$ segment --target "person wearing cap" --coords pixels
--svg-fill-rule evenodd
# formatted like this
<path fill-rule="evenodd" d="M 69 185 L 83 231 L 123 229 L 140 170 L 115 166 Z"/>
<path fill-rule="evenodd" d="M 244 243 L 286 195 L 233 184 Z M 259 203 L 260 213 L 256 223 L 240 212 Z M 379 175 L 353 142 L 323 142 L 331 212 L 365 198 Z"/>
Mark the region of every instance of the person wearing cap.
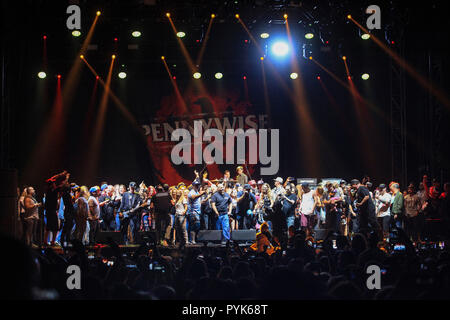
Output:
<path fill-rule="evenodd" d="M 415 193 L 415 189 L 412 183 L 407 187 L 407 193 L 404 197 L 405 215 L 405 221 L 404 219 L 405 227 L 405 231 L 410 238 L 414 241 L 419 240 L 419 236 L 420 226 L 421 225 L 420 220 L 421 216 L 419 216 L 419 212 L 421 209 L 421 202 L 419 196 Z"/>
<path fill-rule="evenodd" d="M 88 200 L 89 210 L 88 214 L 89 230 L 89 244 L 94 246 L 96 239 L 97 233 L 99 229 L 100 211 L 100 206 L 98 200 L 100 193 L 100 189 L 98 186 L 94 186 L 89 190 L 90 196 Z"/>
<path fill-rule="evenodd" d="M 217 187 L 218 189 L 216 193 L 212 196 L 211 201 L 211 206 L 215 214 L 217 219 L 216 224 L 216 230 L 222 230 L 222 242 L 225 240 L 230 240 L 230 233 L 229 214 L 231 214 L 232 206 L 232 202 L 231 198 L 229 194 L 225 192 L 223 183 L 220 183 Z"/>
<path fill-rule="evenodd" d="M 285 189 L 283 187 L 283 180 L 281 177 L 277 177 L 274 181 L 275 187 L 271 190 L 272 194 L 272 202 L 275 202 L 280 194 L 281 194 L 285 193 Z"/>
<path fill-rule="evenodd" d="M 244 170 L 242 166 L 238 166 L 236 169 L 237 176 L 236 177 L 237 183 L 238 183 L 242 186 L 248 183 L 248 176 L 244 174 Z"/>
<path fill-rule="evenodd" d="M 386 238 L 389 236 L 390 216 L 390 207 L 392 198 L 389 192 L 387 192 L 386 184 L 379 184 L 378 191 L 375 196 L 376 211 L 377 219 L 381 228 L 383 233 L 383 237 Z"/>
<path fill-rule="evenodd" d="M 265 182 L 261 179 L 257 181 L 257 187 L 255 191 L 256 191 L 255 194 L 257 196 L 257 200 L 259 200 L 259 195 L 260 197 L 262 187 L 264 183 Z"/>
<path fill-rule="evenodd" d="M 247 211 L 254 208 L 257 202 L 255 195 L 251 192 L 251 188 L 250 184 L 245 184 L 243 190 L 237 193 L 237 217 L 239 229 L 249 229 L 251 226 L 251 221 L 247 215 Z"/>
<path fill-rule="evenodd" d="M 192 183 L 192 188 L 189 192 L 187 196 L 188 204 L 187 208 L 188 226 L 188 234 L 191 244 L 196 244 L 196 239 L 198 232 L 200 229 L 201 202 L 201 197 L 204 193 L 204 190 L 200 188 L 202 182 L 198 179 L 195 179 Z"/>
<path fill-rule="evenodd" d="M 356 190 L 356 195 L 355 193 L 356 200 L 356 204 L 355 204 L 359 211 L 358 220 L 358 225 L 361 233 L 367 235 L 372 230 L 380 234 L 381 238 L 381 229 L 376 219 L 375 206 L 370 195 L 369 191 L 366 186 L 362 185 L 358 179 L 351 180 L 352 188 Z"/>
<path fill-rule="evenodd" d="M 137 214 L 134 214 L 134 211 L 136 211 L 140 204 L 141 200 L 139 195 L 136 191 L 136 186 L 137 186 L 135 182 L 129 182 L 129 190 L 123 194 L 120 206 L 118 210 L 119 212 L 119 216 L 122 220 L 121 221 L 121 231 L 124 242 L 127 244 L 129 243 L 131 239 L 128 239 L 128 228 L 129 226 L 134 241 L 136 238 L 136 234 L 138 229 L 138 225 L 140 220 Z"/>

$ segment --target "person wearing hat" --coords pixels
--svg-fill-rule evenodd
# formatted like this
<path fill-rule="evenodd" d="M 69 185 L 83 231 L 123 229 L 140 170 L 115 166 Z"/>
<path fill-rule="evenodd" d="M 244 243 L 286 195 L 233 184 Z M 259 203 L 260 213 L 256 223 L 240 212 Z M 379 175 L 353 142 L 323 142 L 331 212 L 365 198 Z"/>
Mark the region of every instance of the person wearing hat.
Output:
<path fill-rule="evenodd" d="M 98 186 L 94 186 L 89 190 L 90 196 L 88 200 L 89 210 L 88 214 L 89 232 L 89 244 L 93 246 L 96 242 L 97 233 L 99 229 L 100 211 L 100 206 L 98 200 L 100 193 L 100 189 Z"/>
<path fill-rule="evenodd" d="M 242 166 L 238 166 L 236 170 L 237 174 L 236 178 L 237 182 L 238 183 L 242 186 L 248 183 L 248 176 L 244 174 L 244 170 Z"/>
<path fill-rule="evenodd" d="M 136 211 L 140 204 L 141 200 L 139 195 L 136 191 L 136 186 L 137 186 L 135 182 L 129 182 L 129 190 L 123 194 L 120 206 L 118 210 L 119 212 L 119 217 L 122 219 L 120 224 L 123 240 L 127 245 L 131 239 L 128 239 L 128 227 L 130 227 L 133 242 L 136 238 L 137 231 L 139 226 L 138 225 L 140 220 L 138 214 L 132 214 Z"/>
<path fill-rule="evenodd" d="M 407 193 L 404 197 L 405 215 L 405 230 L 408 236 L 414 241 L 419 240 L 420 232 L 420 224 L 421 226 L 419 212 L 421 209 L 421 202 L 419 196 L 415 193 L 415 189 L 414 184 L 411 183 L 407 189 Z"/>
<path fill-rule="evenodd" d="M 385 184 L 379 184 L 378 191 L 375 196 L 376 211 L 377 219 L 382 230 L 384 238 L 388 238 L 389 234 L 390 218 L 391 220 L 390 214 L 391 196 L 389 192 L 387 192 L 387 188 Z"/>
<path fill-rule="evenodd" d="M 275 186 L 273 190 L 272 188 L 272 201 L 275 202 L 280 194 L 284 194 L 285 192 L 285 190 L 282 184 L 283 184 L 283 180 L 281 177 L 277 177 L 274 181 Z"/>

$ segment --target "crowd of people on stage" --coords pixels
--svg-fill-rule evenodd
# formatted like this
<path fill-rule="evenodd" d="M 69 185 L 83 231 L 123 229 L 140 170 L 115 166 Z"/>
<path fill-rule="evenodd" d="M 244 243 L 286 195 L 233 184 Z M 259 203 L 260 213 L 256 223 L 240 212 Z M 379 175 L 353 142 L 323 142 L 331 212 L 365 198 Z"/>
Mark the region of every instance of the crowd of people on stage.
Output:
<path fill-rule="evenodd" d="M 294 184 L 292 178 L 277 178 L 271 183 L 250 180 L 240 167 L 234 180 L 228 172 L 219 180 L 209 180 L 205 172 L 196 173 L 191 185 L 179 184 L 175 186 L 160 185 L 153 187 L 132 182 L 127 186 L 102 183 L 100 187 L 80 187 L 71 182 L 67 171 L 48 179 L 45 200 L 39 203 L 33 187 L 27 187 L 19 202 L 20 218 L 23 224 L 24 238 L 28 245 L 33 243 L 33 228 L 45 219 L 45 240 L 66 242 L 71 240 L 72 244 L 59 252 L 51 247 L 36 251 L 14 239 L 2 239 L 4 256 L 15 256 L 15 263 L 0 264 L 3 274 L 8 274 L 0 292 L 9 298 L 56 299 L 338 299 L 448 299 L 450 290 L 450 239 L 448 235 L 448 182 L 441 189 L 438 183 L 424 176 L 416 191 L 413 185 L 408 185 L 405 192 L 397 182 L 375 187 L 368 179 L 319 183 L 314 185 L 306 183 Z M 205 228 L 222 230 L 223 240 L 227 240 L 232 229 L 259 228 L 255 242 L 249 247 L 230 241 L 224 246 L 184 246 L 183 250 L 167 250 L 165 256 L 161 244 L 196 242 L 196 232 Z M 159 237 L 157 242 L 140 242 L 136 250 L 128 252 L 111 238 L 106 246 L 87 247 L 82 244 L 94 244 L 99 229 L 119 231 L 127 243 L 136 243 L 135 231 L 156 230 Z M 67 266 L 78 265 L 82 271 L 81 290 L 67 290 Z M 380 266 L 383 284 L 380 290 L 369 290 L 366 284 L 368 266 Z M 313 241 L 320 229 L 328 230 L 323 241 Z M 433 238 L 439 242 L 421 241 Z"/>
<path fill-rule="evenodd" d="M 435 179 L 429 186 L 428 177 L 424 176 L 416 191 L 415 184 L 409 184 L 404 192 L 397 181 L 375 187 L 367 176 L 361 181 L 354 179 L 348 183 L 343 180 L 333 182 L 327 181 L 314 185 L 304 182 L 296 185 L 290 176 L 285 180 L 279 176 L 272 181 L 252 180 L 244 173 L 244 168 L 240 165 L 236 170 L 236 176 L 233 180 L 228 169 L 220 179 L 210 180 L 207 171 L 196 172 L 191 185 L 180 184 L 173 186 L 166 185 L 148 186 L 134 182 L 124 185 L 112 185 L 105 182 L 93 187 L 79 186 L 70 181 L 70 174 L 65 171 L 48 179 L 43 201 L 37 201 L 34 187 L 27 187 L 19 198 L 18 207 L 24 241 L 30 246 L 36 241 L 38 232 L 39 208 L 43 208 L 45 225 L 44 244 L 68 244 L 73 238 L 92 245 L 96 243 L 99 231 L 120 231 L 125 244 L 137 243 L 138 231 L 156 231 L 157 243 L 165 246 L 178 243 L 182 246 L 198 242 L 197 237 L 200 230 L 222 230 L 222 242 L 228 241 L 232 230 L 245 229 L 266 230 L 272 246 L 285 247 L 289 235 L 303 229 L 313 239 L 318 229 L 350 237 L 358 232 L 367 235 L 372 231 L 378 233 L 381 238 L 387 239 L 395 228 L 404 228 L 410 240 L 417 242 L 434 237 L 447 238 L 450 230 L 450 220 L 448 194 L 450 183 L 445 183 L 442 188 Z"/>

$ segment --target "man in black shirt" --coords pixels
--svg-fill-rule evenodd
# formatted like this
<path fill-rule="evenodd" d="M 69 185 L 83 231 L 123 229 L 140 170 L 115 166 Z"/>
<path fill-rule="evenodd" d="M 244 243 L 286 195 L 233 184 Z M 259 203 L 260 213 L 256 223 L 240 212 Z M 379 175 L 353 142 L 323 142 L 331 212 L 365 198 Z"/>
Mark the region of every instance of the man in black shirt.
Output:
<path fill-rule="evenodd" d="M 158 186 L 157 189 L 157 193 L 152 199 L 154 206 L 155 218 L 155 222 L 157 234 L 157 241 L 158 243 L 162 242 L 163 245 L 169 245 L 166 243 L 170 240 L 171 222 L 170 212 L 172 204 L 171 205 L 170 196 L 168 190 L 169 186 L 165 183 L 164 187 Z"/>
<path fill-rule="evenodd" d="M 113 194 L 113 190 L 112 186 L 108 186 L 105 191 L 106 192 L 99 197 L 99 203 L 106 203 L 100 207 L 101 214 L 101 218 L 103 221 L 102 225 L 102 229 L 106 231 L 114 231 L 116 228 L 115 214 L 115 210 L 119 208 L 120 204 L 120 200 L 113 200 L 112 198 Z"/>
<path fill-rule="evenodd" d="M 128 239 L 128 226 L 130 226 L 130 230 L 133 236 L 133 240 L 135 242 L 140 220 L 138 215 L 136 211 L 140 204 L 141 200 L 139 195 L 136 191 L 136 182 L 130 182 L 129 187 L 129 191 L 124 193 L 121 202 L 119 209 L 119 216 L 122 220 L 121 221 L 121 230 L 122 234 L 125 244 L 128 244 L 130 239 Z"/>
<path fill-rule="evenodd" d="M 376 219 L 375 206 L 371 197 L 369 190 L 356 179 L 351 181 L 352 188 L 356 190 L 356 206 L 359 210 L 358 221 L 360 232 L 367 236 L 372 230 L 380 234 L 381 234 L 381 229 Z M 368 227 L 370 223 L 370 228 Z"/>

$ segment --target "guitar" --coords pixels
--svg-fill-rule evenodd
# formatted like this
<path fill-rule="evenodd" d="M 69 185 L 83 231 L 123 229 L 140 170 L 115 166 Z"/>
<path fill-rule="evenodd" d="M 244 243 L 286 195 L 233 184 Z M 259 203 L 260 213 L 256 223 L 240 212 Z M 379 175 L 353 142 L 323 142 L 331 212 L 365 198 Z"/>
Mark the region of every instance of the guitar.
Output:
<path fill-rule="evenodd" d="M 133 216 L 134 212 L 135 212 L 140 209 L 150 205 L 145 201 L 140 205 L 134 208 L 123 212 L 119 212 L 119 219 L 129 218 Z"/>

